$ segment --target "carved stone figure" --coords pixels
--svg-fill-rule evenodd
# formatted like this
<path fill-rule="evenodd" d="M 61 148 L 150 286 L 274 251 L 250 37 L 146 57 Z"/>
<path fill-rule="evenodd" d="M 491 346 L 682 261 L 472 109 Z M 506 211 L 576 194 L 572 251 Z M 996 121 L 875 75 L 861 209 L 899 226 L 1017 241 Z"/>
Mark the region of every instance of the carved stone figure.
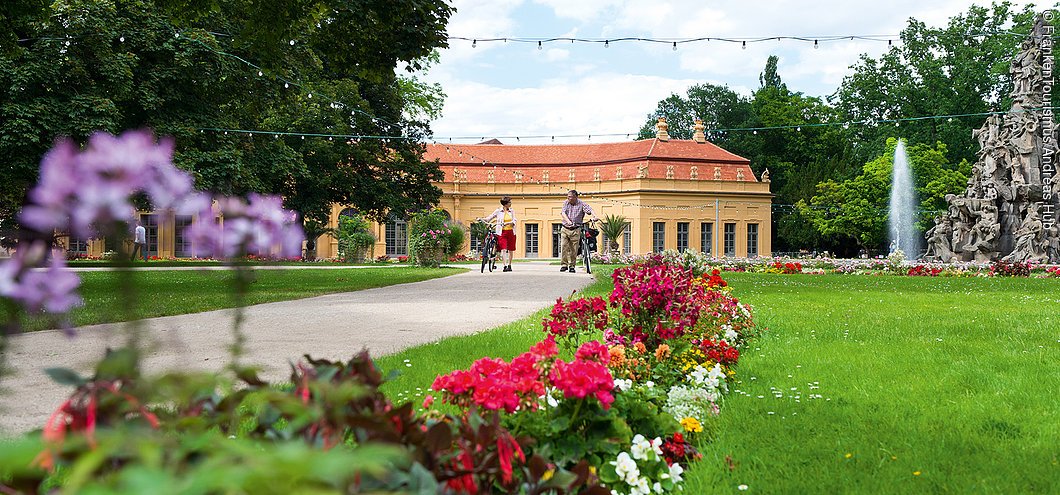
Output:
<path fill-rule="evenodd" d="M 1056 126 L 1047 126 L 1043 129 L 1042 112 L 1033 110 L 1042 106 L 1041 98 L 1045 88 L 1043 65 L 1044 55 L 1039 48 L 1050 36 L 1043 17 L 1039 17 L 1033 29 L 1010 64 L 1010 72 L 1013 81 L 1012 104 L 1008 112 L 988 116 L 982 126 L 971 133 L 980 148 L 964 193 L 946 195 L 947 211 L 926 234 L 928 249 L 924 256 L 929 259 L 975 261 L 1001 260 L 1038 263 L 1052 258 L 1060 263 L 1060 227 L 1040 218 L 1039 206 L 1044 201 L 1042 159 L 1046 136 L 1055 141 Z M 1060 195 L 1055 195 L 1049 204 L 1051 208 L 1060 206 Z M 1043 132 L 1054 133 L 1048 137 Z"/>
<path fill-rule="evenodd" d="M 947 216 L 939 216 L 935 218 L 936 225 L 926 232 L 927 242 L 927 250 L 924 256 L 925 259 L 946 262 L 952 262 L 956 258 L 951 246 L 953 227 L 951 219 Z"/>
<path fill-rule="evenodd" d="M 1048 259 L 1043 246 L 1044 234 L 1043 225 L 1038 216 L 1038 208 L 1036 204 L 1032 204 L 1028 210 L 1028 214 L 1015 233 L 1016 241 L 1013 252 L 1003 258 L 1004 261 L 1018 263 L 1026 262 L 1035 263 L 1042 263 Z"/>

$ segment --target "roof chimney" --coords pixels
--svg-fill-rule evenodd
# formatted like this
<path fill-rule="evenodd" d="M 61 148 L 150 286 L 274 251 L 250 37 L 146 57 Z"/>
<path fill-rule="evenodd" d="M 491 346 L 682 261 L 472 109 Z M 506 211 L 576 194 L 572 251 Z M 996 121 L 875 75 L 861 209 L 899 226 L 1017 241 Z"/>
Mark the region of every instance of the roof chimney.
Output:
<path fill-rule="evenodd" d="M 706 139 L 704 131 L 705 127 L 703 123 L 702 119 L 696 119 L 695 121 L 693 139 L 697 143 L 706 143 Z"/>
<path fill-rule="evenodd" d="M 656 126 L 656 138 L 661 141 L 667 141 L 670 139 L 669 135 L 667 131 L 668 127 L 665 117 L 659 117 Z"/>

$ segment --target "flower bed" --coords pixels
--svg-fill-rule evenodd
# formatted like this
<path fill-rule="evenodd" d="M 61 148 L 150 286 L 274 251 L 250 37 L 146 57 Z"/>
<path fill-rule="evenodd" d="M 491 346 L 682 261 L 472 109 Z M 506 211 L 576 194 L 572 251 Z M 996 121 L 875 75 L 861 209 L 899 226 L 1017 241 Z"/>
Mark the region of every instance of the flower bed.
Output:
<path fill-rule="evenodd" d="M 655 255 L 613 272 L 614 292 L 605 300 L 600 297 L 558 301 L 542 323 L 544 339 L 510 361 L 484 357 L 467 368 L 437 377 L 431 388 L 440 401 L 457 407 L 462 415 L 493 414 L 516 438 L 533 437 L 536 442 L 522 446 L 524 454 L 546 456 L 559 469 L 574 470 L 585 462 L 591 467 L 588 484 L 604 484 L 610 493 L 665 493 L 681 490 L 684 467 L 701 457 L 691 441 L 706 441 L 736 372 L 740 351 L 756 331 L 749 308 L 733 297 L 718 270 L 698 274 Z M 560 358 L 560 345 L 573 359 Z M 434 396 L 427 396 L 425 408 L 434 404 Z"/>
<path fill-rule="evenodd" d="M 907 260 L 900 253 L 884 258 L 856 259 L 814 258 L 803 259 L 781 258 L 716 258 L 690 250 L 684 252 L 666 251 L 660 255 L 668 262 L 681 266 L 699 275 L 715 269 L 725 272 L 743 272 L 785 274 L 837 274 L 960 277 L 1026 276 L 1045 278 L 1060 276 L 1060 266 L 1050 265 L 1013 264 L 999 261 L 991 263 L 969 262 L 945 263 Z M 596 257 L 597 262 L 615 264 L 634 264 L 660 254 L 639 256 L 622 255 L 614 257 L 601 255 Z"/>

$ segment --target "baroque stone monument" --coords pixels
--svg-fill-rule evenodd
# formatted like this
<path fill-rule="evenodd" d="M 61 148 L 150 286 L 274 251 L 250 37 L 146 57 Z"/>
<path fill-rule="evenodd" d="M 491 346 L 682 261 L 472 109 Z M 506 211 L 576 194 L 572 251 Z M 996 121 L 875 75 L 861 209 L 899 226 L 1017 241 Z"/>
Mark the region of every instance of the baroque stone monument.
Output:
<path fill-rule="evenodd" d="M 1010 66 L 1013 84 L 1012 105 L 1007 113 L 990 115 L 980 129 L 972 132 L 981 147 L 964 195 L 947 195 L 948 211 L 935 219 L 936 225 L 926 232 L 928 250 L 923 259 L 942 261 L 991 261 L 999 259 L 1010 262 L 1060 262 L 1060 230 L 1056 225 L 1056 215 L 1060 208 L 1059 197 L 1053 189 L 1057 143 L 1052 111 L 1050 107 L 1053 79 L 1053 27 L 1040 17 Z"/>

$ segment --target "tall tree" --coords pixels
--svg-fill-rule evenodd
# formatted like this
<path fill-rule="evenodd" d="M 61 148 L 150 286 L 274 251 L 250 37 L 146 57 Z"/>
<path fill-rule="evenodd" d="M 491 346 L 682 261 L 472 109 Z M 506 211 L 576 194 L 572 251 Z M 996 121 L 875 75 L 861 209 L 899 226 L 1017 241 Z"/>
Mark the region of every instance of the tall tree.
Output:
<path fill-rule="evenodd" d="M 695 119 L 702 119 L 712 142 L 731 152 L 738 154 L 744 149 L 743 136 L 739 133 L 717 133 L 718 129 L 744 128 L 751 119 L 751 107 L 750 100 L 725 86 L 704 83 L 691 86 L 684 95 L 672 94 L 660 102 L 654 112 L 649 114 L 645 123 L 640 130 L 638 139 L 652 139 L 656 133 L 655 125 L 658 117 L 666 117 L 668 125 L 668 132 L 674 139 L 692 139 Z"/>
<path fill-rule="evenodd" d="M 831 100 L 846 121 L 880 121 L 922 116 L 973 114 L 1007 109 L 1011 101 L 1008 94 L 1011 89 L 1009 65 L 1025 34 L 1030 31 L 1035 15 L 1032 4 L 1017 10 L 1008 0 L 988 7 L 973 6 L 965 13 L 953 16 L 945 27 L 935 28 L 913 18 L 900 34 L 901 41 L 879 58 L 862 55 Z M 985 116 L 972 116 L 903 122 L 897 127 L 892 123 L 851 126 L 851 137 L 858 145 L 855 151 L 857 160 L 862 163 L 883 152 L 887 137 L 900 136 L 912 143 L 946 143 L 954 161 L 973 160 L 978 149 L 970 131 L 982 125 Z"/>
<path fill-rule="evenodd" d="M 22 9 L 15 18 L 2 10 L 0 39 L 21 39 L 9 50 L 0 52 L 0 157 L 0 172 L 6 180 L 0 187 L 0 218 L 11 218 L 24 200 L 27 185 L 35 180 L 40 157 L 59 135 L 82 140 L 96 130 L 113 132 L 146 126 L 176 138 L 175 163 L 193 173 L 200 188 L 227 193 L 267 192 L 284 194 L 286 205 L 302 213 L 310 226 L 325 223 L 331 202 L 349 203 L 376 219 L 429 206 L 441 193 L 430 182 L 441 178 L 435 163 L 422 163 L 422 140 L 431 133 L 425 120 L 441 104 L 439 88 L 419 83 L 413 74 L 427 64 L 434 49 L 446 46 L 445 26 L 453 9 L 442 0 L 266 0 L 249 3 L 241 0 L 56 0 L 43 9 Z M 215 128 L 294 132 L 293 136 L 229 134 L 200 131 Z M 401 139 L 302 139 L 299 134 L 397 136 Z M 19 19 L 13 35 L 8 18 Z M 410 75 L 398 75 L 397 66 L 405 66 Z M 261 66 L 261 74 L 243 61 Z"/>
<path fill-rule="evenodd" d="M 893 171 L 894 155 L 898 140 L 891 138 L 886 141 L 887 151 L 864 165 L 860 174 L 845 180 L 826 180 L 817 185 L 815 194 L 809 201 L 803 200 L 798 203 L 799 212 L 808 219 L 821 236 L 835 241 L 852 240 L 861 248 L 869 251 L 883 248 L 887 241 L 888 209 Z M 944 143 L 938 142 L 933 146 L 920 143 L 906 148 L 920 205 L 917 214 L 918 226 L 922 232 L 929 226 L 931 218 L 946 209 L 945 195 L 963 191 L 971 167 L 966 160 L 953 165 L 947 157 L 948 149 Z"/>

